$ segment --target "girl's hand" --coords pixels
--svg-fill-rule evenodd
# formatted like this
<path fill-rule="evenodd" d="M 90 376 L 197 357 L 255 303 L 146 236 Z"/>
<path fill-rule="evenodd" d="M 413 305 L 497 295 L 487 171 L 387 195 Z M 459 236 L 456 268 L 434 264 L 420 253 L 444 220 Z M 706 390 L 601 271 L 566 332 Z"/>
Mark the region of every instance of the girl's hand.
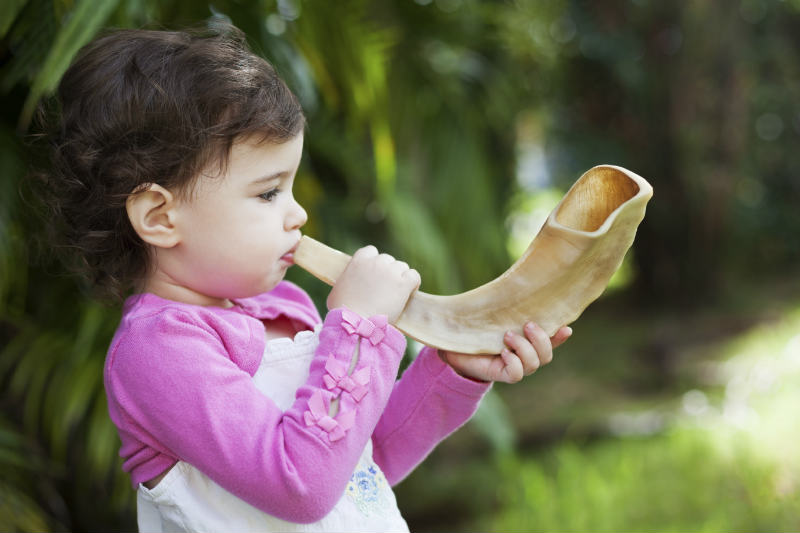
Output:
<path fill-rule="evenodd" d="M 439 353 L 443 360 L 462 376 L 484 381 L 499 381 L 509 383 L 515 383 L 534 372 L 541 366 L 549 363 L 553 356 L 553 349 L 571 337 L 572 329 L 564 326 L 551 338 L 537 325 L 529 321 L 523 328 L 525 337 L 508 331 L 504 339 L 507 346 L 500 354 L 465 354 L 440 350 Z"/>
<path fill-rule="evenodd" d="M 411 294 L 419 287 L 421 280 L 418 271 L 409 268 L 406 263 L 396 260 L 388 254 L 379 254 L 375 246 L 368 246 L 358 250 L 352 257 L 345 270 L 335 283 L 327 299 L 328 308 L 346 307 L 365 317 L 376 315 L 385 315 L 390 323 L 394 322 L 402 312 Z"/>

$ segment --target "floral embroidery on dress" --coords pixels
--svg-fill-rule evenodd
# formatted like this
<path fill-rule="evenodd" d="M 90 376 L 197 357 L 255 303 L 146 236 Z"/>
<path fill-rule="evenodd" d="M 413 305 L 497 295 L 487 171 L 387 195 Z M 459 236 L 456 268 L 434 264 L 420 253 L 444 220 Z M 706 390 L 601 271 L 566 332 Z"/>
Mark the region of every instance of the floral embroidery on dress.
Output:
<path fill-rule="evenodd" d="M 359 463 L 346 488 L 346 492 L 362 513 L 366 516 L 377 514 L 385 514 L 387 506 L 391 505 L 389 485 L 383 473 L 372 461 Z"/>

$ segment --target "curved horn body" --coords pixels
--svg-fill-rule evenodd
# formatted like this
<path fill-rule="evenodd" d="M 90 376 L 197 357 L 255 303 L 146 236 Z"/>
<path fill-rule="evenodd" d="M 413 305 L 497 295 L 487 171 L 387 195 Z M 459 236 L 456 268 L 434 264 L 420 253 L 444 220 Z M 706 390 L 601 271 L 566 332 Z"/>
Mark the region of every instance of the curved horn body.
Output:
<path fill-rule="evenodd" d="M 600 296 L 632 243 L 638 226 L 644 216 L 646 204 L 652 196 L 652 187 L 640 176 L 621 167 L 602 165 L 590 169 L 574 184 L 551 213 L 542 228 L 523 255 L 504 273 L 493 281 L 467 292 L 450 296 L 437 296 L 418 291 L 411 298 L 395 326 L 409 336 L 429 346 L 464 353 L 499 353 L 504 346 L 503 337 L 506 330 L 518 331 L 529 320 L 536 322 L 552 337 L 561 325 L 572 323 L 590 303 Z M 304 235 L 295 253 L 294 262 L 326 283 L 333 284 L 346 266 L 350 257 Z"/>

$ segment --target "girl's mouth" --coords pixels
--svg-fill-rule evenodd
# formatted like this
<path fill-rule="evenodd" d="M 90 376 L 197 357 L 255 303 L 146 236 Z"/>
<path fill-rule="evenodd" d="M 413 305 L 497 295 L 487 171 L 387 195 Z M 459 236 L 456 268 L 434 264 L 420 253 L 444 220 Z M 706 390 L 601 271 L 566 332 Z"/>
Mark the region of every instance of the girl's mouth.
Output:
<path fill-rule="evenodd" d="M 289 264 L 294 264 L 294 253 L 297 248 L 298 244 L 297 242 L 290 250 L 281 257 L 281 260 L 284 261 Z"/>

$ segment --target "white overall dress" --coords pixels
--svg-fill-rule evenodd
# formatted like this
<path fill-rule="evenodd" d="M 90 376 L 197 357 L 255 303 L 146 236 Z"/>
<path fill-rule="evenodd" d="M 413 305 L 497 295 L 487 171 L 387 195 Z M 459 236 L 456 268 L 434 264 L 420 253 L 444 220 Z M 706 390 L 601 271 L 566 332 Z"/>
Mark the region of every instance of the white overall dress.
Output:
<path fill-rule="evenodd" d="M 409 531 L 397 507 L 395 497 L 384 475 L 372 459 L 372 444 L 369 440 L 344 493 L 331 512 L 318 522 L 307 524 L 290 523 L 262 512 L 224 489 L 188 463 L 179 461 L 152 491 L 140 484 L 137 493 L 137 510 L 139 531 L 143 533 L 180 532 L 259 532 L 320 531 L 351 532 Z M 256 387 L 275 402 L 284 411 L 294 403 L 296 390 L 307 380 L 311 361 L 318 343 L 319 325 L 316 332 L 304 331 L 297 334 L 294 339 L 284 338 L 269 340 L 261 364 L 253 378 Z"/>

